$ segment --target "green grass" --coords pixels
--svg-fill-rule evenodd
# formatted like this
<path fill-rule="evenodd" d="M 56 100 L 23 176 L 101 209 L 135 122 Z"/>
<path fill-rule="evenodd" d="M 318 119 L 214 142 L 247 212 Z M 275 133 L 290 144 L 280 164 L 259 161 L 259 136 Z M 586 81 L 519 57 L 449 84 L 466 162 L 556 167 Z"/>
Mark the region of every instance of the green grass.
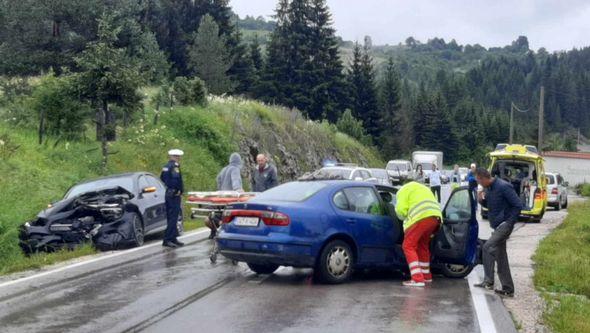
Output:
<path fill-rule="evenodd" d="M 557 333 L 574 333 L 590 332 L 590 218 L 590 201 L 579 203 L 571 204 L 565 221 L 541 242 L 533 258 L 536 264 L 534 279 L 535 286 L 543 293 L 548 305 L 544 318 L 547 324 Z"/>
<path fill-rule="evenodd" d="M 119 140 L 111 144 L 107 174 L 135 171 L 147 171 L 158 175 L 167 158 L 166 153 L 172 146 L 185 150 L 182 167 L 186 190 L 206 191 L 215 189 L 215 179 L 218 172 L 227 163 L 230 152 L 239 151 L 249 164 L 255 160 L 249 145 L 255 145 L 260 152 L 268 152 L 278 166 L 283 180 L 291 179 L 318 167 L 323 158 L 333 156 L 342 161 L 356 162 L 368 166 L 384 166 L 383 162 L 374 148 L 366 147 L 346 135 L 336 132 L 333 126 L 305 120 L 299 112 L 279 107 L 266 105 L 253 101 L 230 98 L 215 98 L 205 107 L 175 107 L 171 110 L 163 108 L 158 125 L 153 125 L 153 111 L 147 106 L 145 119 L 126 129 L 119 129 Z M 89 254 L 89 248 L 54 254 L 41 254 L 27 259 L 18 248 L 17 226 L 32 218 L 49 203 L 60 199 L 70 186 L 85 179 L 91 179 L 101 175 L 99 144 L 92 139 L 94 134 L 90 125 L 86 140 L 55 143 L 55 138 L 51 138 L 47 144 L 38 145 L 36 131 L 32 123 L 29 128 L 15 125 L 2 119 L 2 109 L 0 109 L 0 210 L 0 274 L 38 267 L 44 264 Z M 187 221 L 186 230 L 192 230 L 202 226 L 202 221 Z M 154 90 L 145 89 L 147 96 Z M 186 206 L 185 214 L 188 218 L 189 210 Z"/>

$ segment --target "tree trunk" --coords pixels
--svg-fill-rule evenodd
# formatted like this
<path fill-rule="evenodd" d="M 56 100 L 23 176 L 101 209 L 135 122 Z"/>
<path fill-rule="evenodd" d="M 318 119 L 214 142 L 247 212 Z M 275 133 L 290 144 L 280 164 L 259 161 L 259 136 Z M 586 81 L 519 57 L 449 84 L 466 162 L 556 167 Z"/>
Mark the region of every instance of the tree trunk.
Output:
<path fill-rule="evenodd" d="M 153 123 L 155 127 L 158 123 L 160 110 L 160 104 L 161 103 L 157 102 L 155 110 L 154 118 Z"/>
<path fill-rule="evenodd" d="M 95 103 L 91 103 L 95 106 L 96 113 L 95 117 L 96 129 L 96 140 L 101 142 L 102 138 L 102 134 L 104 130 L 104 119 L 103 112 L 100 106 L 96 106 Z"/>
<path fill-rule="evenodd" d="M 40 146 L 43 142 L 43 140 L 45 132 L 45 112 L 44 108 L 41 112 L 40 116 L 39 129 L 38 134 L 39 139 L 39 144 Z"/>
<path fill-rule="evenodd" d="M 108 106 L 108 102 L 105 100 L 102 101 L 102 107 L 98 109 L 100 114 L 98 123 L 103 130 L 101 131 L 100 136 L 101 147 L 102 157 L 101 169 L 103 174 L 106 174 L 107 169 L 108 157 L 108 137 L 106 129 L 106 122 L 108 111 L 109 113 Z"/>
<path fill-rule="evenodd" d="M 103 101 L 103 105 L 104 119 L 105 119 L 104 124 L 105 132 L 107 141 L 112 142 L 112 141 L 116 141 L 116 121 L 114 113 L 109 109 L 107 101 Z"/>

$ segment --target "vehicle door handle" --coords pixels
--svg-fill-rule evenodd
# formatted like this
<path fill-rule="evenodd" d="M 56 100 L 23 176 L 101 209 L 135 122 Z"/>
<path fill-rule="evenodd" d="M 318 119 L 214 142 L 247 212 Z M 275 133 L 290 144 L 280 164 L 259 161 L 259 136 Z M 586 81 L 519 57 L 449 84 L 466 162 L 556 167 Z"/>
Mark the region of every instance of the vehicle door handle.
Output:
<path fill-rule="evenodd" d="M 349 218 L 351 219 L 346 219 L 346 222 L 349 224 L 354 224 L 356 223 L 356 219 L 355 219 Z"/>

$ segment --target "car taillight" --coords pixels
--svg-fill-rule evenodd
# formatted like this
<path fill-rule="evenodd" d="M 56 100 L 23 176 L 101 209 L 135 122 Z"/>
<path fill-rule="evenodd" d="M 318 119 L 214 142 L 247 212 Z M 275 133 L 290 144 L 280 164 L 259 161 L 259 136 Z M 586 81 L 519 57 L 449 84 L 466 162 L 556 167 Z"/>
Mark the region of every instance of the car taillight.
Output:
<path fill-rule="evenodd" d="M 555 195 L 559 194 L 558 193 L 558 189 L 557 188 L 553 188 L 551 193 Z"/>
<path fill-rule="evenodd" d="M 544 199 L 544 192 L 546 192 L 540 189 L 538 187 L 535 191 L 534 199 L 536 200 L 540 200 Z"/>
<path fill-rule="evenodd" d="M 287 226 L 290 224 L 290 220 L 289 216 L 283 213 L 277 212 L 268 211 L 246 210 L 225 210 L 222 215 L 222 223 L 229 223 L 236 217 L 257 217 L 261 219 L 265 225 L 272 226 Z"/>

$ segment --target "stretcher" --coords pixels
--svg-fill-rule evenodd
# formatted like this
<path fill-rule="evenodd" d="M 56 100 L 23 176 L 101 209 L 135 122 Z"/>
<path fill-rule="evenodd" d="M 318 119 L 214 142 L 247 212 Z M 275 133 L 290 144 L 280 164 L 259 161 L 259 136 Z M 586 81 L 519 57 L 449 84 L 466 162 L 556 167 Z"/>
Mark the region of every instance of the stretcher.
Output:
<path fill-rule="evenodd" d="M 218 235 L 221 228 L 221 222 L 222 214 L 226 207 L 232 204 L 241 203 L 245 202 L 255 197 L 256 193 L 252 192 L 222 191 L 216 191 L 212 192 L 189 192 L 186 203 L 191 206 L 191 218 L 197 218 L 198 217 L 210 219 L 217 229 L 216 235 Z M 217 239 L 217 236 L 215 236 L 213 248 L 210 253 L 210 261 L 215 264 L 219 251 Z"/>

